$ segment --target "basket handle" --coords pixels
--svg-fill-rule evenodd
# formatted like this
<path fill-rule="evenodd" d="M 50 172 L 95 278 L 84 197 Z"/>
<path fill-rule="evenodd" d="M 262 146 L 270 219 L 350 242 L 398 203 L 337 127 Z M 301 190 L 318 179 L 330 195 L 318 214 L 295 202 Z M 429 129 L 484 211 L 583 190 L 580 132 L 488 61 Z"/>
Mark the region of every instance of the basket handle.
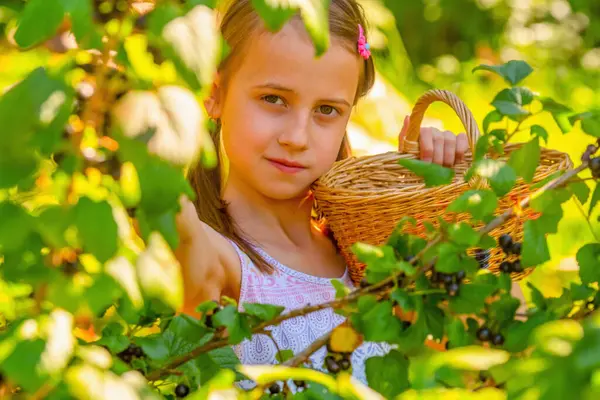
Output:
<path fill-rule="evenodd" d="M 400 145 L 400 152 L 409 153 L 418 155 L 419 151 L 419 138 L 422 121 L 426 110 L 433 102 L 440 101 L 446 103 L 456 112 L 465 128 L 471 152 L 475 153 L 475 146 L 480 136 L 480 132 L 476 122 L 471 112 L 460 98 L 450 91 L 444 90 L 434 89 L 428 91 L 423 95 L 419 99 L 413 108 L 407 134 L 404 140 Z"/>

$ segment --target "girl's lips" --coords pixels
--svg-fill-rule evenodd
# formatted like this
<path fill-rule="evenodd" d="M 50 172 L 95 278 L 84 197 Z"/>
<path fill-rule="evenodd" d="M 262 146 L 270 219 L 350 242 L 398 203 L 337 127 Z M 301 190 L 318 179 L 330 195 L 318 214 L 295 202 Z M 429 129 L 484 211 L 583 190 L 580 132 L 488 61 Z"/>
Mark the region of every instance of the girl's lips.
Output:
<path fill-rule="evenodd" d="M 267 159 L 274 167 L 285 173 L 292 174 L 300 172 L 306 169 L 306 167 L 299 163 L 287 160 L 279 159 Z"/>

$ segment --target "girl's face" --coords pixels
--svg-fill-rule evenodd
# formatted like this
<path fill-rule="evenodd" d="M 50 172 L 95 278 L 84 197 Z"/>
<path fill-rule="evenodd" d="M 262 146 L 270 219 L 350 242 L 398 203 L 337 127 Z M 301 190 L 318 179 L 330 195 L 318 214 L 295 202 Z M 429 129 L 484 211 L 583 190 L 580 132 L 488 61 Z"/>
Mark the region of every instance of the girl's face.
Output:
<path fill-rule="evenodd" d="M 269 198 L 281 200 L 305 196 L 311 184 L 329 169 L 335 161 L 341 146 L 359 83 L 361 59 L 333 38 L 329 50 L 320 58 L 315 58 L 314 48 L 302 24 L 297 21 L 292 21 L 276 34 L 266 33 L 254 34 L 234 63 L 225 87 L 217 88 L 219 93 L 213 111 L 213 117 L 221 118 L 223 141 L 230 164 L 228 184 L 247 185 Z"/>

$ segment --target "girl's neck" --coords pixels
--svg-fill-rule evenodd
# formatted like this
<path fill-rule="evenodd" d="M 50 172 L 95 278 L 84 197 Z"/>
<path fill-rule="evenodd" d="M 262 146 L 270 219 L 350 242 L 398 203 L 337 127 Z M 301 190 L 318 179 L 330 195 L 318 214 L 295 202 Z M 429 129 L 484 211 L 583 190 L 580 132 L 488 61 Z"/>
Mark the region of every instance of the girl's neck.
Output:
<path fill-rule="evenodd" d="M 258 245 L 262 247 L 275 247 L 292 251 L 310 247 L 314 240 L 315 231 L 311 222 L 311 214 L 313 207 L 312 198 L 305 197 L 286 200 L 277 200 L 266 197 L 244 183 L 240 182 L 230 175 L 223 194 L 224 199 L 228 205 L 228 212 L 238 228 Z"/>

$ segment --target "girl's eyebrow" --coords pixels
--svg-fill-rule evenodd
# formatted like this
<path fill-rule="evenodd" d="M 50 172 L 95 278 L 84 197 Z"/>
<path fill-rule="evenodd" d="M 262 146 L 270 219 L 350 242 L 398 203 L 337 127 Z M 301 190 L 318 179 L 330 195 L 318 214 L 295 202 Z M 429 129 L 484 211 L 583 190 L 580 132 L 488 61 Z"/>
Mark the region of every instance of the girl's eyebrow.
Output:
<path fill-rule="evenodd" d="M 294 90 L 281 85 L 276 83 L 266 83 L 264 84 L 255 86 L 255 89 L 272 89 L 284 92 L 296 93 Z M 332 103 L 345 105 L 351 108 L 351 104 L 343 98 L 331 98 L 329 99 L 322 99 L 321 101 L 325 103 Z"/>

